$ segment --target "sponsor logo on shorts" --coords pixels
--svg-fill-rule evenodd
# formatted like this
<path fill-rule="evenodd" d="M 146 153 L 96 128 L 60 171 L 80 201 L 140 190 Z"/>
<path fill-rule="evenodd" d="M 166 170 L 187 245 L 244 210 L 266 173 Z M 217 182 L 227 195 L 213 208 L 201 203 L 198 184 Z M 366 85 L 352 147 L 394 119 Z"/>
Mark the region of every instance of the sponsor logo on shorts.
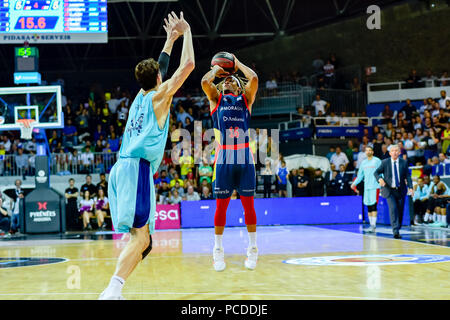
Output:
<path fill-rule="evenodd" d="M 416 255 L 400 254 L 384 255 L 359 255 L 337 256 L 310 257 L 285 260 L 282 262 L 287 264 L 302 265 L 325 266 L 357 266 L 380 265 L 389 265 L 412 264 L 420 264 L 444 262 L 450 262 L 450 256 L 442 255 Z"/>
<path fill-rule="evenodd" d="M 7 258 L 0 258 L 0 268 L 12 268 L 16 267 L 35 266 L 40 265 L 53 264 L 67 261 L 69 259 L 61 258 L 41 258 L 19 257 L 15 257 L 9 258 L 5 257 Z"/>

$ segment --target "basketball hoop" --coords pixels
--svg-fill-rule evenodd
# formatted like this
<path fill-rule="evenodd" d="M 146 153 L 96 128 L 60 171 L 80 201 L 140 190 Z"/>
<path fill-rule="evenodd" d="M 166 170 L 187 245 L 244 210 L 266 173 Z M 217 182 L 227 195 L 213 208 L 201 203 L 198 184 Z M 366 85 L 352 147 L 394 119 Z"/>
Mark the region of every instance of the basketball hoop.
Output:
<path fill-rule="evenodd" d="M 34 124 L 35 126 L 36 121 L 32 119 L 18 119 L 17 122 L 19 123 L 20 127 L 21 135 L 20 137 L 21 139 L 30 140 L 32 139 L 32 135 Z"/>

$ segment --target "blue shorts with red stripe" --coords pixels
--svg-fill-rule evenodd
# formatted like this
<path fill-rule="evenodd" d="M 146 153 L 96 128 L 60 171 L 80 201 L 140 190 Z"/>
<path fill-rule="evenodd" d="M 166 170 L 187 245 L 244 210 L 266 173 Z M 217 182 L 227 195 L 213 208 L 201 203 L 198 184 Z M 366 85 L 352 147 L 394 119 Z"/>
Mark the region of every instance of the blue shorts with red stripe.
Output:
<path fill-rule="evenodd" d="M 214 169 L 212 186 L 213 188 L 213 195 L 217 198 L 222 199 L 230 197 L 232 193 L 234 189 L 242 196 L 254 196 L 256 185 L 256 172 L 252 153 L 249 148 L 245 148 L 237 150 L 219 148 L 216 155 L 216 159 Z"/>

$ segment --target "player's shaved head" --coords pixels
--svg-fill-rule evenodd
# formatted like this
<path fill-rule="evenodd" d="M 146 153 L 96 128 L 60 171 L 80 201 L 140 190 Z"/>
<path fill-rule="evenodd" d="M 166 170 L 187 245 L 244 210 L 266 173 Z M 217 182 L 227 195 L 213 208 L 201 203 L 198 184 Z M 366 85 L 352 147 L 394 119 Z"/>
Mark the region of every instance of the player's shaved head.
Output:
<path fill-rule="evenodd" d="M 159 72 L 159 63 L 151 58 L 139 62 L 135 68 L 135 76 L 137 81 L 144 91 L 150 90 L 156 86 Z"/>

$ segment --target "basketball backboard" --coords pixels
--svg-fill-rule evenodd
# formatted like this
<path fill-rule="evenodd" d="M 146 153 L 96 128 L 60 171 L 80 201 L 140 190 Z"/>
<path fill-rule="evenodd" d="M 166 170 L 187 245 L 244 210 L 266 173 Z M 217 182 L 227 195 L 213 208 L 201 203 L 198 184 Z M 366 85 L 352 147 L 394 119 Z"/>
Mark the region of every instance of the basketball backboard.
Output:
<path fill-rule="evenodd" d="M 55 128 L 60 128 L 64 127 L 64 122 L 61 101 L 61 86 L 31 86 L 27 87 L 20 87 L 0 88 L 0 131 L 9 130 L 21 130 L 20 120 L 29 119 L 34 121 L 34 128 L 40 128 L 44 129 Z"/>

